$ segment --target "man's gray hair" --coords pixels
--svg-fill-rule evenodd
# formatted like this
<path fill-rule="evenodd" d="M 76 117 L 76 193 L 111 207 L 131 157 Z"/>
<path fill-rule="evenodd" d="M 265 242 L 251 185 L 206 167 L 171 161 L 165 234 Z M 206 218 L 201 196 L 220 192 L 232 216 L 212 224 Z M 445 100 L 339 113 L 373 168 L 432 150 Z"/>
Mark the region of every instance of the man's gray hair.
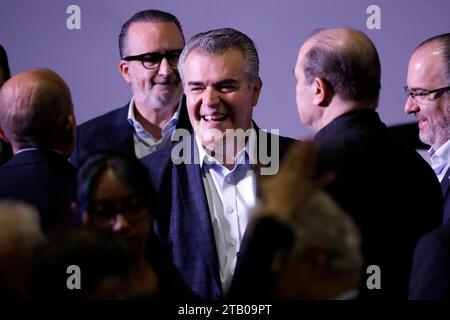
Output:
<path fill-rule="evenodd" d="M 43 243 L 45 239 L 40 226 L 38 211 L 33 207 L 24 203 L 8 200 L 0 201 L 0 229 L 2 230 L 0 234 L 0 297 L 26 298 L 27 278 L 29 267 L 31 266 L 33 257 L 36 247 Z"/>
<path fill-rule="evenodd" d="M 293 218 L 293 222 L 291 226 L 295 236 L 295 241 L 289 258 L 291 262 L 300 259 L 307 250 L 313 248 L 320 248 L 326 250 L 329 254 L 331 258 L 331 267 L 336 273 L 347 274 L 354 274 L 360 271 L 362 260 L 360 252 L 360 235 L 357 228 L 351 219 L 336 203 L 329 195 L 324 192 L 316 192 L 298 212 Z"/>
<path fill-rule="evenodd" d="M 23 250 L 27 252 L 45 239 L 40 226 L 40 219 L 37 210 L 33 207 L 25 203 L 9 200 L 0 201 L 0 226 L 2 230 L 0 237 L 0 256 L 2 256 L 3 250 L 6 246 L 12 246 L 15 242 L 15 250 Z"/>
<path fill-rule="evenodd" d="M 231 28 L 222 28 L 220 29 L 212 30 L 195 35 L 187 43 L 181 54 L 178 67 L 181 77 L 184 82 L 184 69 L 185 61 L 189 54 L 193 51 L 203 54 L 210 55 L 219 55 L 223 54 L 232 48 L 238 49 L 242 54 L 246 62 L 245 71 L 247 74 L 251 85 L 255 84 L 259 75 L 259 59 L 255 43 L 248 36 L 241 32 Z"/>

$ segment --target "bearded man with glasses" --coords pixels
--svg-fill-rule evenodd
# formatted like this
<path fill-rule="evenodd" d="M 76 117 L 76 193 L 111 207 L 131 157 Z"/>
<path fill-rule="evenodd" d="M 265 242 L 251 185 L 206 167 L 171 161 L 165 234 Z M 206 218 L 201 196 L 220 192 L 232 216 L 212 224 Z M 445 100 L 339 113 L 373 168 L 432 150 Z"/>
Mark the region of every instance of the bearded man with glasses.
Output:
<path fill-rule="evenodd" d="M 448 192 L 450 181 L 449 177 L 450 157 L 450 32 L 430 38 L 419 45 L 412 54 L 408 65 L 407 84 L 405 90 L 408 97 L 405 106 L 405 113 L 414 114 L 418 122 L 420 140 L 431 147 L 428 152 L 430 156 L 432 167 L 441 183 L 444 198 L 444 223 L 450 219 L 450 196 Z"/>
<path fill-rule="evenodd" d="M 418 242 L 415 251 L 409 289 L 409 299 L 450 299 L 450 293 L 450 159 L 450 32 L 427 39 L 416 48 L 410 59 L 408 67 L 406 92 L 408 96 L 405 106 L 405 113 L 414 114 L 418 121 L 420 140 L 430 146 L 429 152 L 432 167 L 441 183 L 441 187 L 444 199 L 443 213 L 444 221 L 443 226 L 427 234 Z"/>
<path fill-rule="evenodd" d="M 130 155 L 139 159 L 153 152 L 164 148 L 171 144 L 171 136 L 175 129 L 182 128 L 191 131 L 191 125 L 187 115 L 181 82 L 178 71 L 178 58 L 185 44 L 182 28 L 178 19 L 170 13 L 157 10 L 146 10 L 137 13 L 124 24 L 119 35 L 119 46 L 120 56 L 119 69 L 122 76 L 130 86 L 133 96 L 131 100 L 123 107 L 112 111 L 86 122 L 78 127 L 77 143 L 70 160 L 75 165 L 79 165 L 82 160 L 91 154 L 101 151 L 115 151 Z"/>

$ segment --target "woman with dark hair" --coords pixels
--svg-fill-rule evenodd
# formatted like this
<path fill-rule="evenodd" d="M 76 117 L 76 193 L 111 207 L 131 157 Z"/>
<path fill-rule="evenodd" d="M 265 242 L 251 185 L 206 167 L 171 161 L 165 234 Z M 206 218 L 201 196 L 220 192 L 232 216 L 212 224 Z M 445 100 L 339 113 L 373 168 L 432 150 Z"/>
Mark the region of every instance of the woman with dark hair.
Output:
<path fill-rule="evenodd" d="M 86 160 L 79 170 L 77 181 L 78 215 L 84 224 L 109 229 L 123 237 L 130 249 L 133 257 L 130 281 L 132 290 L 132 296 L 140 298 L 159 298 L 190 297 L 172 266 L 159 256 L 153 237 L 152 226 L 154 211 L 153 189 L 145 170 L 137 159 L 127 157 L 123 155 L 108 153 L 96 155 Z"/>

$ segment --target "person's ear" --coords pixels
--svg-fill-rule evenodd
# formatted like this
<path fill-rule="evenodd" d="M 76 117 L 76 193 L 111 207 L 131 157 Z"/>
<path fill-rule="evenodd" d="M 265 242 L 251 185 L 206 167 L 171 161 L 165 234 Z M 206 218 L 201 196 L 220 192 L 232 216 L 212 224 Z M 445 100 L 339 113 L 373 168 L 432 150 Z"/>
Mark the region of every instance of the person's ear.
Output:
<path fill-rule="evenodd" d="M 328 106 L 331 100 L 332 96 L 332 91 L 327 81 L 321 78 L 316 77 L 313 81 L 312 87 L 314 92 L 313 103 L 318 106 L 324 107 Z"/>
<path fill-rule="evenodd" d="M 70 148 L 71 148 L 75 141 L 76 137 L 76 126 L 75 115 L 71 114 L 67 116 L 65 124 L 65 128 L 64 135 L 62 138 L 65 145 L 71 145 Z"/>
<path fill-rule="evenodd" d="M 70 132 L 74 137 L 76 134 L 76 123 L 75 116 L 72 114 L 67 117 L 66 126 L 67 131 Z"/>
<path fill-rule="evenodd" d="M 131 82 L 129 73 L 129 69 L 128 64 L 125 60 L 121 60 L 119 64 L 119 70 L 122 76 L 129 85 Z"/>
<path fill-rule="evenodd" d="M 261 78 L 258 76 L 256 80 L 254 85 L 253 86 L 253 90 L 252 105 L 253 107 L 256 106 L 259 99 L 259 97 L 262 87 L 263 84 Z"/>

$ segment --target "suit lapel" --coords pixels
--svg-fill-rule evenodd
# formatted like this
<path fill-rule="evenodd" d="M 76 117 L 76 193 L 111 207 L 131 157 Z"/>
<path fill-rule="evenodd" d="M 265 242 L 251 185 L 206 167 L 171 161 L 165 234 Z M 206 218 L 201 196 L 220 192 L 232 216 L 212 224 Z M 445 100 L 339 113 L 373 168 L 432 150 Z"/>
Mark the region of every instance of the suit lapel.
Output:
<path fill-rule="evenodd" d="M 178 129 L 185 129 L 189 131 L 191 134 L 193 131 L 192 126 L 190 122 L 187 110 L 186 102 L 186 98 L 184 94 L 181 101 L 181 106 L 177 124 L 176 127 Z"/>
<path fill-rule="evenodd" d="M 133 128 L 130 124 L 127 119 L 128 115 L 129 104 L 128 102 L 116 115 L 114 120 L 110 124 L 110 141 L 116 145 L 118 150 L 123 150 L 124 153 L 127 154 L 135 155 L 134 146 L 133 132 Z"/>
<path fill-rule="evenodd" d="M 450 184 L 450 167 L 446 172 L 441 182 L 441 188 L 444 199 L 445 198 L 449 190 Z"/>
<path fill-rule="evenodd" d="M 184 222 L 190 225 L 188 229 L 193 233 L 187 238 L 194 238 L 198 249 L 202 252 L 202 256 L 204 259 L 219 288 L 221 288 L 219 265 L 215 241 L 206 194 L 204 187 L 200 165 L 194 163 L 178 165 L 176 167 L 179 178 L 179 188 L 186 215 Z M 194 135 L 191 135 L 191 152 L 197 152 L 193 143 Z"/>

